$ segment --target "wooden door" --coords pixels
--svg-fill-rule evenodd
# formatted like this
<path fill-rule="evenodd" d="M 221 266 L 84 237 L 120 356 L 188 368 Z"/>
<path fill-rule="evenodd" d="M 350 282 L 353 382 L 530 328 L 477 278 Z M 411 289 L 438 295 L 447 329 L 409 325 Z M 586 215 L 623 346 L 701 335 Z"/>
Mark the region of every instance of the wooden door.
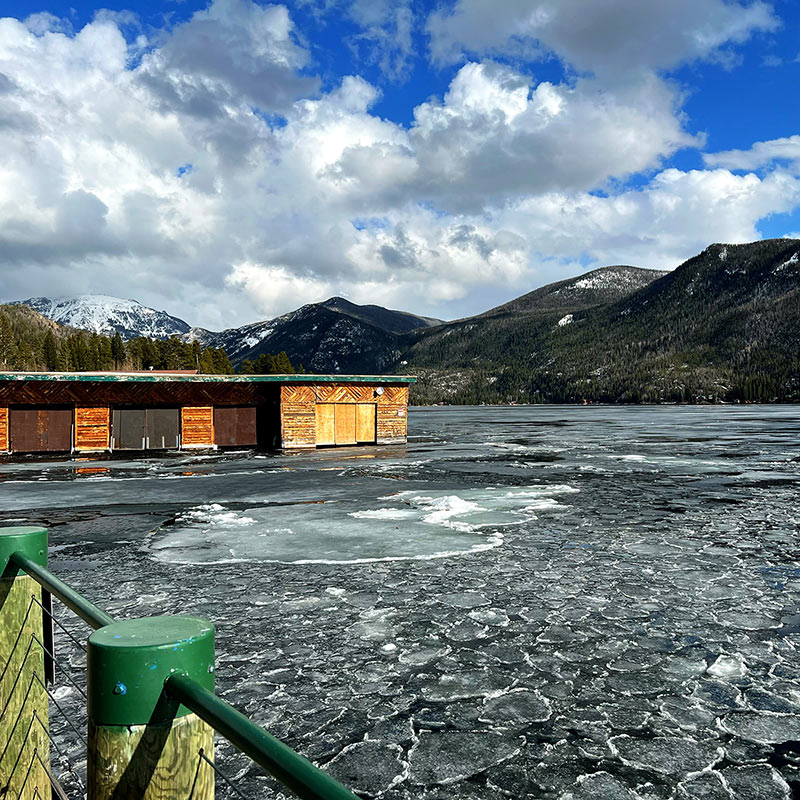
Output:
<path fill-rule="evenodd" d="M 335 428 L 335 405 L 332 403 L 321 403 L 316 405 L 315 409 L 316 415 L 316 443 L 318 446 L 323 445 L 332 445 L 336 443 Z"/>
<path fill-rule="evenodd" d="M 335 445 L 356 444 L 356 404 L 348 403 L 338 403 L 334 404 L 335 412 Z"/>
<path fill-rule="evenodd" d="M 119 450 L 144 450 L 146 432 L 145 427 L 145 409 L 118 408 L 112 411 L 112 449 Z"/>
<path fill-rule="evenodd" d="M 374 443 L 376 440 L 376 404 L 370 403 L 359 403 L 356 407 L 357 411 L 356 426 L 356 438 L 358 443 Z"/>

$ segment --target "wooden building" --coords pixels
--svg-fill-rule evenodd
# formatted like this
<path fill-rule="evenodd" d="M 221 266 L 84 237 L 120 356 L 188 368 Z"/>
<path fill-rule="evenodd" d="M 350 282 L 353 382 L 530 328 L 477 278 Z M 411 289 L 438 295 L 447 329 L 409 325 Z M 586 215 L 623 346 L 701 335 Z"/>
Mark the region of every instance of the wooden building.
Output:
<path fill-rule="evenodd" d="M 237 447 L 297 449 L 322 446 L 405 443 L 407 436 L 408 386 L 416 379 L 406 376 L 276 375 L 207 375 L 164 373 L 9 373 L 0 373 L 0 452 L 13 453 L 134 451 Z"/>

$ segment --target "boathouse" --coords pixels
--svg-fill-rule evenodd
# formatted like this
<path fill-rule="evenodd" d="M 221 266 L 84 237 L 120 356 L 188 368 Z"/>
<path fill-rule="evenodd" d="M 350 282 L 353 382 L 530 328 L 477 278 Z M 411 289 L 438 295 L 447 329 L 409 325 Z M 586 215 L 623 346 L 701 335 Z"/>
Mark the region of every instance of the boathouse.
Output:
<path fill-rule="evenodd" d="M 407 439 L 407 417 L 409 386 L 416 379 L 408 376 L 285 375 L 206 375 L 175 373 L 38 373 L 0 372 L 0 453 L 70 452 L 74 453 L 250 447 L 269 449 L 315 448 L 321 446 L 404 443 Z"/>

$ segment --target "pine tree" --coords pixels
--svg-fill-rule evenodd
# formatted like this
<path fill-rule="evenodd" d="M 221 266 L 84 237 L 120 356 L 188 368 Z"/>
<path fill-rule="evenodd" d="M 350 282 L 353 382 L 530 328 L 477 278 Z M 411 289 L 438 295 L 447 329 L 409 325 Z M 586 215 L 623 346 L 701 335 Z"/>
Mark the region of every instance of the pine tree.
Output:
<path fill-rule="evenodd" d="M 47 370 L 52 371 L 58 369 L 59 359 L 59 347 L 55 336 L 52 330 L 48 330 L 44 337 L 42 349 L 42 359 Z"/>
<path fill-rule="evenodd" d="M 12 364 L 16 356 L 17 349 L 11 324 L 8 318 L 5 314 L 0 314 L 0 365 L 5 369 L 12 368 Z"/>
<path fill-rule="evenodd" d="M 275 358 L 274 364 L 275 368 L 275 374 L 295 374 L 295 371 L 288 356 L 285 351 L 280 351 Z"/>
<path fill-rule="evenodd" d="M 118 331 L 116 331 L 110 343 L 111 353 L 111 358 L 114 364 L 114 369 L 119 370 L 121 365 L 125 360 L 125 348 L 121 337 Z"/>

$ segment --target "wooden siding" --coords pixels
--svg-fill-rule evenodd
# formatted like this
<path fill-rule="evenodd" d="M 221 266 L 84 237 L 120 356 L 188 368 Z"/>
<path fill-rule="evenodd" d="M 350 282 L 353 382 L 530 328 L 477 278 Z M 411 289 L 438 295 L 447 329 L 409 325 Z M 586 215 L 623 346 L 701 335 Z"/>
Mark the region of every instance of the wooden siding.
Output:
<path fill-rule="evenodd" d="M 401 443 L 407 441 L 407 415 L 409 391 L 407 386 L 397 386 L 393 387 L 386 387 L 384 393 L 379 399 L 377 407 L 377 444 Z"/>
<path fill-rule="evenodd" d="M 328 444 L 354 444 L 358 442 L 397 443 L 407 441 L 407 410 L 409 394 L 407 386 L 384 385 L 380 394 L 376 393 L 377 386 L 353 384 L 320 384 L 315 386 L 285 385 L 281 387 L 281 438 L 283 448 L 306 448 Z"/>
<path fill-rule="evenodd" d="M 61 405 L 90 407 L 95 406 L 139 406 L 203 407 L 217 405 L 258 405 L 277 395 L 277 386 L 273 384 L 172 383 L 101 382 L 56 380 L 48 381 L 0 381 L 0 406 L 27 405 L 42 406 Z"/>
<path fill-rule="evenodd" d="M 74 446 L 77 451 L 88 451 L 107 450 L 110 446 L 110 411 L 108 407 L 75 407 L 74 434 Z"/>
<path fill-rule="evenodd" d="M 282 385 L 281 390 L 281 440 L 283 448 L 312 448 L 316 446 L 316 399 L 314 386 Z"/>
<path fill-rule="evenodd" d="M 213 407 L 183 407 L 181 411 L 182 431 L 182 447 L 198 447 L 202 446 L 209 447 L 214 445 Z"/>
<path fill-rule="evenodd" d="M 8 426 L 8 408 L 2 407 L 0 410 L 0 452 L 7 452 L 9 449 Z"/>

